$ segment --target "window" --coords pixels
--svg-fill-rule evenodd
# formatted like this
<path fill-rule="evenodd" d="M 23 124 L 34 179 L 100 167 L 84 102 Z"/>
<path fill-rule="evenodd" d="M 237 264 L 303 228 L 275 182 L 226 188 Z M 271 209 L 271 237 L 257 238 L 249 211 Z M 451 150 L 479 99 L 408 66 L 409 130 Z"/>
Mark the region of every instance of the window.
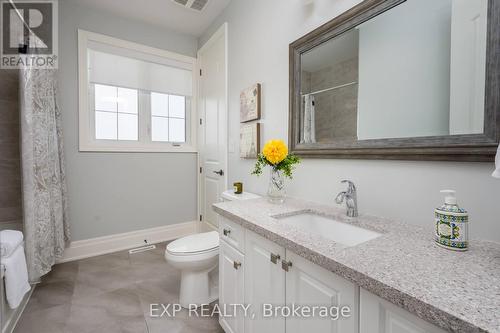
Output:
<path fill-rule="evenodd" d="M 186 98 L 182 96 L 171 95 L 153 92 L 151 95 L 151 105 L 152 141 L 159 142 L 185 142 L 185 112 Z"/>
<path fill-rule="evenodd" d="M 145 117 L 150 113 L 151 117 L 150 121 L 143 119 L 151 135 L 151 142 L 186 143 L 186 96 L 172 95 L 159 93 L 99 84 L 91 84 L 91 91 L 93 91 L 93 103 L 95 140 L 133 141 L 139 141 L 139 113 Z M 139 94 L 150 103 L 139 103 Z"/>
<path fill-rule="evenodd" d="M 94 84 L 95 94 L 95 138 L 98 140 L 129 140 L 138 141 L 138 91 L 135 89 L 130 89 L 104 85 Z"/>
<path fill-rule="evenodd" d="M 193 78 L 195 59 L 101 35 L 79 30 L 79 74 L 80 80 L 79 131 L 80 151 L 140 151 L 164 152 L 178 151 L 195 152 L 193 145 L 195 129 L 193 99 Z"/>

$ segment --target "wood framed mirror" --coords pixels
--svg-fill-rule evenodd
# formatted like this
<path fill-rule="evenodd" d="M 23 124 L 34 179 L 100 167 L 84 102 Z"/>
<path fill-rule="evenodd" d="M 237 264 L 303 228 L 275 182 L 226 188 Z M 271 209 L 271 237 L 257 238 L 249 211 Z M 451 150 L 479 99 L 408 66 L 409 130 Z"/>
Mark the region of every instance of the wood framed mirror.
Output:
<path fill-rule="evenodd" d="M 500 0 L 367 0 L 295 41 L 289 45 L 289 143 L 291 152 L 303 157 L 467 161 L 493 161 L 500 137 Z"/>

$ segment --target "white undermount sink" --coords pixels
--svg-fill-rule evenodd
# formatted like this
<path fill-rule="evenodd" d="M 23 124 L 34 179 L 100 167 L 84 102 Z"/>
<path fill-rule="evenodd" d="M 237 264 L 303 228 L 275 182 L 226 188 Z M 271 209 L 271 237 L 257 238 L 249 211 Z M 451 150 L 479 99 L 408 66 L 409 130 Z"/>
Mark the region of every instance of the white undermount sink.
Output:
<path fill-rule="evenodd" d="M 330 239 L 335 242 L 348 246 L 354 246 L 381 236 L 381 234 L 370 230 L 337 221 L 333 219 L 312 213 L 308 212 L 289 216 L 275 217 L 280 221 L 284 223 L 298 228 L 311 233 L 317 234 L 323 237 Z"/>

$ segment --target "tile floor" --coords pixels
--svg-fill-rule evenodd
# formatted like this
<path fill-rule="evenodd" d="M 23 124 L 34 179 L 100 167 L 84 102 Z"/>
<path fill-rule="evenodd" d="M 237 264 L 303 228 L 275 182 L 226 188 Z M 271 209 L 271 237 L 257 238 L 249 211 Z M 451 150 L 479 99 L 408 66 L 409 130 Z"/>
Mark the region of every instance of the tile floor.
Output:
<path fill-rule="evenodd" d="M 52 271 L 42 279 L 42 283 L 37 286 L 16 328 L 14 333 L 136 333 L 188 333 L 194 332 L 209 333 L 223 332 L 216 317 L 206 318 L 189 316 L 185 309 L 175 317 L 154 318 L 149 315 L 151 303 L 173 304 L 178 302 L 178 295 L 180 287 L 180 272 L 165 262 L 164 256 L 165 244 L 159 244 L 155 250 L 129 255 L 127 251 L 56 265 Z"/>

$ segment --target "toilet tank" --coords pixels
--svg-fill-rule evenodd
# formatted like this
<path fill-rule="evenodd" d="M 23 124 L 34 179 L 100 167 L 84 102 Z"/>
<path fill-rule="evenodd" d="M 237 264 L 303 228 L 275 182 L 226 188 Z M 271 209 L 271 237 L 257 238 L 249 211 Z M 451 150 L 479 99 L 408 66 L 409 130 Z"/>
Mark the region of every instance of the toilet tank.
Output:
<path fill-rule="evenodd" d="M 260 196 L 256 194 L 248 192 L 244 192 L 240 194 L 235 194 L 233 190 L 226 190 L 221 194 L 221 198 L 225 201 L 245 200 L 260 198 Z"/>

